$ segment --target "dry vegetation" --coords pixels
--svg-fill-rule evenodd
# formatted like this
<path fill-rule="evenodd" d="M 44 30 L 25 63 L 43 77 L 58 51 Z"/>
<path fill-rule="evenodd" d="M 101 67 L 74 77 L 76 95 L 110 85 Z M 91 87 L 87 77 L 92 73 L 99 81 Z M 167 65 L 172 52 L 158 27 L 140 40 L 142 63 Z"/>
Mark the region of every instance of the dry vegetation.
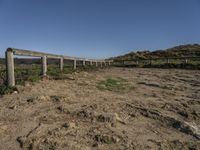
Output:
<path fill-rule="evenodd" d="M 159 58 L 176 57 L 183 57 L 194 56 L 192 57 L 200 56 L 200 45 L 198 44 L 189 44 L 185 45 L 182 45 L 167 49 L 163 50 L 159 50 L 151 51 L 147 50 L 132 52 L 129 53 L 121 56 L 115 57 L 113 58 L 116 60 L 120 60 L 137 59 L 142 59 Z"/>
<path fill-rule="evenodd" d="M 25 83 L 25 86 L 17 86 L 19 92 L 2 96 L 0 103 L 0 149 L 4 150 L 9 149 L 55 149 L 59 150 L 70 149 L 98 149 L 102 150 L 119 149 L 192 149 L 190 150 L 200 149 L 200 71 L 169 69 L 115 68 L 92 72 L 81 71 L 83 72 L 68 74 L 63 80 L 53 80 L 47 79 L 32 83 Z"/>

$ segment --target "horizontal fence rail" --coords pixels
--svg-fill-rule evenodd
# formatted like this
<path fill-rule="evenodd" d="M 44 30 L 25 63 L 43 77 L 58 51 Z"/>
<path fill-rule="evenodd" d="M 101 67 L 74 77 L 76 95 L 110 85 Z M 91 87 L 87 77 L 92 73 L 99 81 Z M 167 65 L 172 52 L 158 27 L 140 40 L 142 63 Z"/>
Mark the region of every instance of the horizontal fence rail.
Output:
<path fill-rule="evenodd" d="M 99 63 L 101 67 L 104 65 L 109 65 L 113 62 L 112 60 L 100 59 L 89 59 L 85 58 L 73 57 L 68 56 L 51 54 L 47 53 L 39 52 L 35 51 L 27 50 L 12 48 L 8 48 L 5 53 L 6 61 L 7 80 L 7 81 L 8 86 L 15 86 L 15 82 L 14 63 L 14 55 L 20 56 L 39 57 L 42 59 L 42 64 L 41 62 L 42 70 L 42 76 L 46 76 L 47 74 L 47 60 L 48 58 L 55 59 L 59 59 L 60 61 L 60 69 L 62 72 L 64 64 L 64 60 L 69 60 L 73 61 L 73 68 L 76 69 L 77 65 L 77 61 L 81 61 L 84 67 L 88 61 L 90 65 L 93 65 L 94 62 L 97 68 Z"/>

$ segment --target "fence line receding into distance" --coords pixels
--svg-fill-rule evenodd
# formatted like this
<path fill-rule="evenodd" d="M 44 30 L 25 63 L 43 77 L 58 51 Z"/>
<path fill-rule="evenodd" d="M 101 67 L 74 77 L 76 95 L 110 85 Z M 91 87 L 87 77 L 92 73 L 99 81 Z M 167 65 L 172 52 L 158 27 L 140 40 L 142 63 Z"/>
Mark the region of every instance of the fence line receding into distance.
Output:
<path fill-rule="evenodd" d="M 95 63 L 96 68 L 100 62 L 100 64 L 101 68 L 103 65 L 111 65 L 109 64 L 113 61 L 112 60 L 108 60 L 102 59 L 101 60 L 97 59 L 91 59 L 75 57 L 65 56 L 61 55 L 57 55 L 45 53 L 33 51 L 27 50 L 18 49 L 14 48 L 8 48 L 5 53 L 6 59 L 6 64 L 7 78 L 7 82 L 8 86 L 15 86 L 15 81 L 14 64 L 14 55 L 22 56 L 39 57 L 42 59 L 42 76 L 46 76 L 47 74 L 47 60 L 48 58 L 59 59 L 60 61 L 60 69 L 62 72 L 64 64 L 64 60 L 70 60 L 74 62 L 73 64 L 73 68 L 76 69 L 77 65 L 77 61 L 81 61 L 85 67 L 86 63 L 86 62 L 90 62 L 90 65 L 94 65 L 92 64 Z"/>

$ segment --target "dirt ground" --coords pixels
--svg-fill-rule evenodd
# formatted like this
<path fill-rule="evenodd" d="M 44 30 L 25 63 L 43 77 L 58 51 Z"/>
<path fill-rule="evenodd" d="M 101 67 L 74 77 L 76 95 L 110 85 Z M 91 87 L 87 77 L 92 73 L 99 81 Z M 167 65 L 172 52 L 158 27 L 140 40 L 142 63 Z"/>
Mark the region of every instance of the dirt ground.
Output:
<path fill-rule="evenodd" d="M 112 68 L 93 72 L 87 72 L 75 73 L 65 80 L 45 80 L 32 84 L 28 83 L 24 86 L 18 86 L 19 92 L 4 96 L 0 98 L 0 150 L 38 149 L 45 150 L 87 150 L 96 149 L 101 150 L 152 149 L 176 149 L 180 150 L 189 149 L 191 150 L 200 149 L 200 71 L 168 69 L 150 69 L 134 68 L 130 69 L 118 68 Z M 104 90 L 97 88 L 98 81 L 104 81 L 109 78 L 121 78 L 128 82 L 127 88 L 120 91 Z"/>

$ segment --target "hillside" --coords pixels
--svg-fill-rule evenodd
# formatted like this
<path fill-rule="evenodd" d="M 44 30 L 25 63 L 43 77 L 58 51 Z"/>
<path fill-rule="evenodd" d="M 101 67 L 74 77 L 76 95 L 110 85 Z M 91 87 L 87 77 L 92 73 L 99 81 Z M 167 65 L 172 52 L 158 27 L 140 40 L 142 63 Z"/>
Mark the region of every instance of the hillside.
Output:
<path fill-rule="evenodd" d="M 147 50 L 132 52 L 129 53 L 121 56 L 115 57 L 112 59 L 117 60 L 121 60 L 138 59 L 142 59 L 157 58 L 174 57 L 179 57 L 196 56 L 200 56 L 200 45 L 198 44 L 188 44 L 186 45 L 182 45 L 167 49 L 163 50 L 159 50 L 151 51 Z"/>

